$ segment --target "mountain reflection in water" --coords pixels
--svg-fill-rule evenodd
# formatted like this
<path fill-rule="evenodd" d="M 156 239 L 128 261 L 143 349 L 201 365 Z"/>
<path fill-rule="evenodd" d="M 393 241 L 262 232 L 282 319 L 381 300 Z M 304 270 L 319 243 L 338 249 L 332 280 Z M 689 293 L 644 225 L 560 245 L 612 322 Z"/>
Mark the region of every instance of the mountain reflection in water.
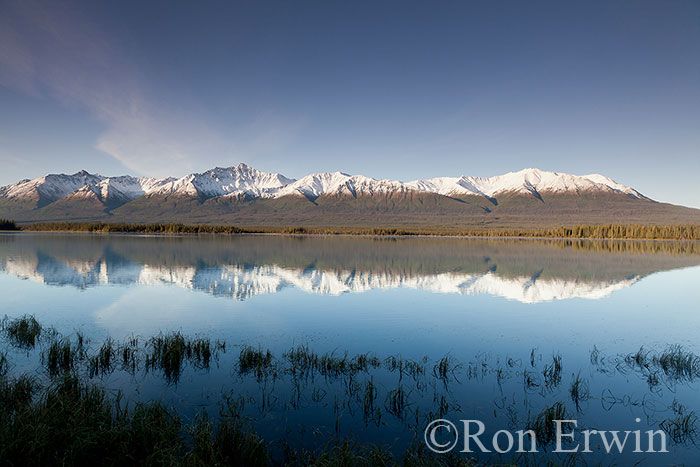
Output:
<path fill-rule="evenodd" d="M 147 236 L 56 234 L 0 234 L 0 269 L 8 274 L 50 285 L 84 288 L 108 285 L 142 285 L 169 284 L 214 295 L 242 300 L 291 288 L 315 294 L 337 295 L 379 289 L 406 288 L 453 294 L 487 294 L 527 303 L 575 298 L 598 299 L 633 285 L 642 278 L 655 272 L 700 265 L 695 243 L 615 241 L 576 241 L 495 239 L 323 237 L 255 236 Z"/>

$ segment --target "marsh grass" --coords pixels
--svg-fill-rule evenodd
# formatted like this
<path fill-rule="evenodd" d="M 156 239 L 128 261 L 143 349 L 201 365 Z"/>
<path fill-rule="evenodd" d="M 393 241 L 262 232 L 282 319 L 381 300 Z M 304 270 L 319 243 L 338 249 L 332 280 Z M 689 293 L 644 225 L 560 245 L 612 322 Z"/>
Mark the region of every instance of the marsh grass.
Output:
<path fill-rule="evenodd" d="M 546 365 L 543 370 L 544 384 L 545 388 L 550 389 L 550 390 L 558 387 L 561 382 L 562 376 L 562 372 L 563 368 L 562 359 L 561 355 L 553 355 L 551 363 Z"/>
<path fill-rule="evenodd" d="M 9 363 L 6 352 L 0 352 L 0 378 L 4 377 L 8 374 L 10 364 Z"/>
<path fill-rule="evenodd" d="M 698 422 L 698 418 L 695 411 L 688 411 L 686 407 L 674 400 L 671 408 L 675 415 L 674 418 L 666 419 L 660 423 L 660 427 L 668 434 L 673 443 L 680 445 L 696 444 L 698 440 L 698 431 L 697 426 Z"/>
<path fill-rule="evenodd" d="M 32 401 L 34 395 L 38 388 L 38 384 L 34 377 L 27 375 L 21 375 L 18 377 L 10 379 L 3 377 L 0 380 L 0 406 L 4 407 L 24 407 Z M 0 407 L 0 411 L 3 409 Z"/>
<path fill-rule="evenodd" d="M 446 388 L 451 381 L 459 382 L 456 376 L 456 372 L 462 368 L 462 365 L 449 354 L 440 359 L 433 367 L 433 375 L 442 381 Z"/>
<path fill-rule="evenodd" d="M 295 347 L 284 353 L 283 357 L 286 359 L 289 364 L 289 373 L 295 376 L 311 377 L 319 365 L 319 359 L 317 354 L 306 345 L 301 345 L 296 347 Z"/>
<path fill-rule="evenodd" d="M 177 414 L 159 402 L 137 404 L 131 409 L 124 407 L 119 396 L 111 397 L 100 387 L 84 382 L 76 374 L 66 373 L 55 379 L 47 386 L 41 386 L 32 378 L 23 375 L 16 379 L 0 378 L 0 460 L 3 465 L 202 465 L 236 465 L 259 466 L 271 465 L 266 443 L 240 418 L 235 410 L 222 410 L 220 420 L 214 424 L 204 415 L 198 416 L 192 424 L 185 424 Z"/>
<path fill-rule="evenodd" d="M 362 398 L 363 418 L 366 425 L 372 420 L 378 427 L 381 423 L 381 410 L 376 406 L 376 402 L 378 395 L 378 390 L 374 383 L 373 379 L 370 379 L 365 382 L 362 392 Z"/>
<path fill-rule="evenodd" d="M 73 346 L 70 340 L 66 338 L 52 340 L 47 350 L 42 354 L 42 359 L 51 377 L 55 377 L 62 374 L 72 371 L 78 357 L 77 349 Z"/>
<path fill-rule="evenodd" d="M 118 352 L 121 358 L 120 361 L 122 370 L 128 372 L 133 376 L 136 372 L 140 362 L 139 355 L 139 337 L 132 336 L 119 346 Z"/>
<path fill-rule="evenodd" d="M 332 352 L 323 354 L 319 360 L 319 370 L 322 376 L 328 378 L 332 378 L 353 373 L 353 369 L 351 366 L 351 362 L 348 357 L 348 353 L 346 352 L 341 356 L 337 356 L 334 351 Z"/>
<path fill-rule="evenodd" d="M 393 415 L 402 421 L 406 416 L 406 409 L 408 404 L 409 394 L 400 384 L 397 388 L 390 390 L 387 394 L 385 401 L 385 409 L 389 414 Z"/>
<path fill-rule="evenodd" d="M 146 370 L 160 369 L 169 383 L 174 384 L 178 382 L 186 362 L 199 369 L 209 369 L 212 357 L 217 353 L 218 346 L 212 354 L 212 345 L 209 339 L 203 338 L 188 339 L 179 332 L 156 336 L 150 339 L 147 344 L 149 351 L 146 356 Z M 131 338 L 126 346 L 122 348 L 122 362 L 135 367 L 136 350 L 139 342 L 136 338 Z"/>
<path fill-rule="evenodd" d="M 572 374 L 572 381 L 571 385 L 569 389 L 569 393 L 573 402 L 576 408 L 577 412 L 581 413 L 581 403 L 590 400 L 590 389 L 589 384 L 587 380 L 581 377 L 580 370 L 576 375 Z"/>
<path fill-rule="evenodd" d="M 535 418 L 528 421 L 526 429 L 534 431 L 538 442 L 545 446 L 554 441 L 556 434 L 556 427 L 555 420 L 568 420 L 570 417 L 564 405 L 560 402 L 557 402 L 541 411 Z M 570 424 L 567 425 L 566 431 L 570 431 Z"/>
<path fill-rule="evenodd" d="M 13 346 L 23 349 L 31 349 L 35 347 L 42 332 L 42 327 L 35 318 L 34 316 L 26 315 L 19 318 L 11 319 L 6 316 L 0 322 L 0 327 L 3 333 L 9 340 Z"/>
<path fill-rule="evenodd" d="M 268 348 L 245 346 L 230 358 L 247 389 L 240 393 L 230 392 L 218 417 L 210 418 L 203 412 L 190 423 L 184 423 L 176 412 L 158 403 L 137 404 L 131 407 L 117 396 L 94 385 L 92 379 L 120 369 L 133 375 L 143 368 L 146 376 L 152 369 L 169 382 L 177 382 L 186 367 L 190 371 L 208 368 L 220 352 L 225 352 L 226 343 L 199 337 L 189 338 L 177 332 L 145 340 L 132 336 L 120 343 L 108 338 L 95 348 L 78 331 L 73 338 L 58 336 L 49 338 L 51 328 L 46 328 L 36 346 L 49 375 L 8 377 L 14 370 L 5 353 L 0 352 L 0 421 L 10 427 L 0 427 L 0 462 L 4 462 L 6 452 L 31 456 L 30 447 L 2 452 L 4 440 L 15 438 L 38 444 L 39 459 L 48 459 L 47 463 L 79 463 L 91 458 L 112 460 L 127 447 L 135 451 L 126 464 L 137 464 L 145 459 L 166 465 L 265 465 L 281 463 L 269 444 L 255 434 L 244 414 L 256 417 L 279 416 L 276 412 L 325 408 L 335 416 L 335 437 L 361 424 L 381 427 L 402 424 L 405 429 L 418 433 L 426 421 L 462 412 L 459 401 L 443 383 L 470 372 L 502 388 L 498 401 L 494 400 L 494 416 L 510 420 L 515 428 L 526 426 L 536 432 L 539 443 L 550 444 L 555 428 L 553 420 L 570 418 L 563 401 L 547 406 L 537 415 L 518 416 L 519 406 L 508 392 L 523 387 L 547 403 L 553 403 L 554 389 L 562 384 L 563 358 L 557 354 L 547 361 L 533 351 L 530 360 L 500 359 L 481 353 L 465 370 L 450 354 L 438 360 L 408 360 L 396 355 L 381 359 L 372 353 L 351 354 L 337 351 L 320 354 L 303 345 L 292 348 L 278 359 Z M 694 381 L 698 371 L 698 357 L 678 345 L 657 353 L 642 348 L 636 353 L 605 358 L 595 347 L 590 361 L 602 365 L 614 360 L 624 377 L 632 369 L 650 380 L 650 389 L 662 382 Z M 697 413 L 675 403 L 672 416 L 651 421 L 660 425 L 678 445 L 697 442 Z M 339 459 L 357 459 L 339 442 L 328 448 L 311 452 L 288 450 L 285 455 L 294 462 Z M 570 397 L 577 412 L 590 397 L 589 381 L 573 372 L 569 387 L 556 394 Z M 638 408 L 646 403 L 626 395 L 615 397 L 610 390 L 601 397 L 604 408 L 617 404 Z M 389 465 L 436 465 L 433 458 L 406 455 L 401 459 L 391 458 Z M 44 438 L 49 428 L 72 423 L 60 436 L 66 444 L 63 448 Z M 334 433 L 332 417 L 319 432 L 322 437 Z M 89 430 L 104 430 L 112 435 L 108 440 Z M 109 453 L 92 444 L 106 442 Z M 533 398 L 526 393 L 525 414 Z M 12 430 L 41 430 L 33 434 Z M 374 455 L 358 446 L 363 455 Z M 41 442 L 55 450 L 49 453 Z M 79 430 L 88 430 L 82 439 Z M 254 377 L 260 385 L 250 385 Z M 399 379 L 386 387 L 386 381 Z"/>
<path fill-rule="evenodd" d="M 522 374 L 523 386 L 526 392 L 532 392 L 540 387 L 540 382 L 538 376 L 535 372 L 529 371 L 525 369 Z"/>
<path fill-rule="evenodd" d="M 330 380 L 342 377 L 353 378 L 360 373 L 366 373 L 373 369 L 380 368 L 382 364 L 381 360 L 371 353 L 358 354 L 352 357 L 346 352 L 339 356 L 335 351 L 325 353 L 320 355 L 314 351 L 309 349 L 307 345 L 302 345 L 293 348 L 283 354 L 283 358 L 290 366 L 285 370 L 292 376 L 313 379 L 318 375 Z"/>
<path fill-rule="evenodd" d="M 660 377 L 665 377 L 665 381 L 670 384 L 679 383 L 690 383 L 700 378 L 700 357 L 692 352 L 679 345 L 672 345 L 659 353 L 655 353 L 642 347 L 633 354 L 626 355 L 621 363 L 617 367 L 620 372 L 624 371 L 621 365 L 623 363 L 630 368 L 638 370 L 646 377 L 650 389 L 654 390 L 660 383 Z"/>
<path fill-rule="evenodd" d="M 273 356 L 270 350 L 263 350 L 260 348 L 255 348 L 250 346 L 246 346 L 241 349 L 239 355 L 238 364 L 239 374 L 244 375 L 252 373 L 260 381 L 267 377 L 275 374 L 275 366 Z"/>
<path fill-rule="evenodd" d="M 686 351 L 681 345 L 675 345 L 668 348 L 659 355 L 654 357 L 653 361 L 659 366 L 666 376 L 679 381 L 693 381 L 700 376 L 700 357 L 689 351 Z"/>
<path fill-rule="evenodd" d="M 112 372 L 113 371 L 117 354 L 117 348 L 114 342 L 111 338 L 107 338 L 98 351 L 97 355 L 89 358 L 89 371 L 90 377 L 99 376 L 103 376 Z"/>
<path fill-rule="evenodd" d="M 175 383 L 179 380 L 187 351 L 187 342 L 180 332 L 176 332 L 166 335 L 161 335 L 151 338 L 148 344 L 150 351 L 146 358 L 146 365 L 149 370 L 158 369 L 162 370 L 165 377 L 170 383 Z"/>
<path fill-rule="evenodd" d="M 212 357 L 212 345 L 209 339 L 203 338 L 197 338 L 188 342 L 187 358 L 192 361 L 195 366 L 199 368 L 205 369 L 209 368 Z"/>

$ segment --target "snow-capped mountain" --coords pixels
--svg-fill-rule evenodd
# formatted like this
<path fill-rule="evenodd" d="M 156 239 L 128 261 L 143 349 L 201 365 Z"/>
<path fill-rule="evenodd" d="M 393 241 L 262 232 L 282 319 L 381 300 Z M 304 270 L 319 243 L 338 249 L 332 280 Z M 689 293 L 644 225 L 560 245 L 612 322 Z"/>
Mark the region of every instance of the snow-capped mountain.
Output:
<path fill-rule="evenodd" d="M 526 194 L 532 194 L 536 195 L 541 192 L 560 193 L 605 192 L 626 194 L 636 198 L 644 198 L 639 192 L 630 187 L 619 184 L 607 177 L 598 174 L 579 176 L 563 173 L 550 172 L 532 168 L 522 170 L 488 178 L 463 176 L 458 178 L 442 177 L 425 180 L 417 180 L 405 184 L 418 191 L 426 191 L 448 196 L 475 195 L 490 197 L 505 193 Z"/>
<path fill-rule="evenodd" d="M 67 200 L 90 199 L 94 199 L 109 205 L 120 205 L 134 200 L 158 189 L 164 185 L 171 183 L 174 179 L 170 178 L 166 179 L 161 179 L 141 177 L 139 178 L 128 176 L 121 176 L 117 177 L 104 178 L 96 184 L 85 185 L 73 192 L 63 198 Z"/>
<path fill-rule="evenodd" d="M 259 171 L 242 163 L 234 167 L 213 169 L 200 173 L 189 174 L 178 179 L 135 178 L 130 176 L 108 177 L 90 174 L 84 171 L 71 175 L 48 175 L 32 180 L 23 180 L 15 184 L 0 188 L 0 198 L 38 201 L 45 205 L 70 195 L 78 198 L 94 197 L 104 202 L 111 200 L 128 202 L 145 195 L 180 196 L 207 198 L 226 196 L 244 196 L 250 198 L 280 198 L 286 196 L 301 196 L 314 199 L 325 195 L 348 196 L 373 196 L 377 194 L 408 193 L 429 193 L 453 197 L 474 196 L 491 198 L 506 193 L 538 196 L 542 193 L 604 193 L 621 194 L 640 199 L 645 197 L 632 187 L 619 184 L 607 177 L 597 174 L 581 176 L 533 169 L 526 169 L 488 178 L 464 176 L 458 177 L 443 177 L 405 182 L 390 180 L 379 180 L 361 175 L 350 175 L 339 172 L 310 174 L 298 180 L 288 178 L 280 174 Z"/>
<path fill-rule="evenodd" d="M 35 201 L 41 204 L 49 204 L 77 191 L 86 186 L 94 186 L 106 178 L 104 176 L 91 174 L 85 171 L 81 171 L 72 175 L 60 174 L 49 174 L 32 180 L 26 179 L 11 185 L 0 188 L 0 197 L 6 199 Z"/>
<path fill-rule="evenodd" d="M 290 184 L 268 193 L 267 196 L 274 198 L 290 195 L 302 195 L 306 197 L 315 198 L 324 195 L 341 195 L 358 196 L 390 193 L 395 192 L 405 192 L 410 189 L 407 185 L 401 182 L 388 180 L 378 180 L 360 175 L 353 176 L 340 172 L 312 174 Z"/>
<path fill-rule="evenodd" d="M 242 163 L 234 167 L 224 168 L 219 167 L 200 173 L 189 174 L 179 179 L 170 179 L 165 183 L 149 191 L 148 194 L 156 194 L 167 195 L 176 194 L 183 195 L 212 197 L 232 195 L 246 195 L 252 197 L 267 197 L 273 192 L 294 182 L 293 180 L 276 173 L 263 172 Z"/>

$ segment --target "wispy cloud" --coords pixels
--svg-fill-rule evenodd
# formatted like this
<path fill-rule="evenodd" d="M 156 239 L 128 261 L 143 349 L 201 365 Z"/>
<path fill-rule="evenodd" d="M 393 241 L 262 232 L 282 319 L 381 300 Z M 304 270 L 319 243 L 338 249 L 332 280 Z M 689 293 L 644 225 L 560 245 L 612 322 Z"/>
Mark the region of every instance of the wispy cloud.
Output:
<path fill-rule="evenodd" d="M 160 176 L 187 172 L 198 166 L 197 159 L 201 156 L 232 154 L 233 144 L 206 125 L 201 117 L 161 102 L 155 102 L 149 89 L 153 86 L 118 41 L 107 36 L 100 27 L 71 3 L 57 2 L 10 1 L 0 3 L 0 84 L 33 96 L 55 99 L 66 106 L 85 109 L 105 126 L 105 131 L 97 137 L 96 148 L 112 156 L 136 172 Z"/>

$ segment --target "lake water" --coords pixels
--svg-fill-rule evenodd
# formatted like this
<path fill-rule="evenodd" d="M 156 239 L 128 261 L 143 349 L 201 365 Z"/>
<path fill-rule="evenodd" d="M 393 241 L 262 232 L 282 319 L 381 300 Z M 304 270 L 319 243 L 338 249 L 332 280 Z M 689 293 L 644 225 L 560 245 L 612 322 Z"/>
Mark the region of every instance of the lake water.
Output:
<path fill-rule="evenodd" d="M 33 313 L 39 322 L 69 336 L 80 330 L 96 346 L 109 336 L 119 343 L 134 335 L 146 343 L 150 337 L 175 331 L 226 342 L 209 368 L 188 364 L 175 381 L 156 371 L 113 369 L 92 379 L 110 389 L 123 391 L 130 400 L 164 400 L 189 417 L 204 409 L 214 416 L 224 393 L 241 399 L 241 408 L 266 440 L 285 439 L 293 445 L 315 448 L 335 436 L 391 446 L 399 455 L 414 439 L 422 443 L 425 426 L 434 418 L 483 420 L 486 441 L 500 429 L 515 430 L 531 427 L 544 410 L 560 402 L 569 418 L 578 420 L 579 429 L 642 430 L 646 451 L 646 430 L 664 429 L 668 434 L 669 453 L 633 453 L 634 446 L 608 455 L 600 441 L 591 441 L 591 453 L 580 454 L 580 461 L 624 465 L 669 465 L 677 462 L 700 466 L 695 414 L 700 408 L 700 365 L 692 355 L 700 353 L 700 247 L 695 243 L 654 242 L 256 236 L 149 236 L 21 233 L 0 235 L 0 289 L 5 313 L 10 319 Z M 289 350 L 300 345 L 309 353 L 332 355 L 335 362 L 358 355 L 376 356 L 375 364 L 358 368 L 325 369 L 314 375 L 290 371 Z M 15 372 L 29 371 L 48 378 L 40 368 L 40 347 L 31 352 L 13 347 L 3 338 L 2 343 Z M 273 364 L 260 373 L 241 368 L 240 353 L 248 347 L 272 352 Z M 565 459 L 549 445 L 533 456 Z M 500 458 L 478 453 L 472 455 L 487 461 Z M 444 358 L 446 372 L 440 372 L 439 361 Z"/>

